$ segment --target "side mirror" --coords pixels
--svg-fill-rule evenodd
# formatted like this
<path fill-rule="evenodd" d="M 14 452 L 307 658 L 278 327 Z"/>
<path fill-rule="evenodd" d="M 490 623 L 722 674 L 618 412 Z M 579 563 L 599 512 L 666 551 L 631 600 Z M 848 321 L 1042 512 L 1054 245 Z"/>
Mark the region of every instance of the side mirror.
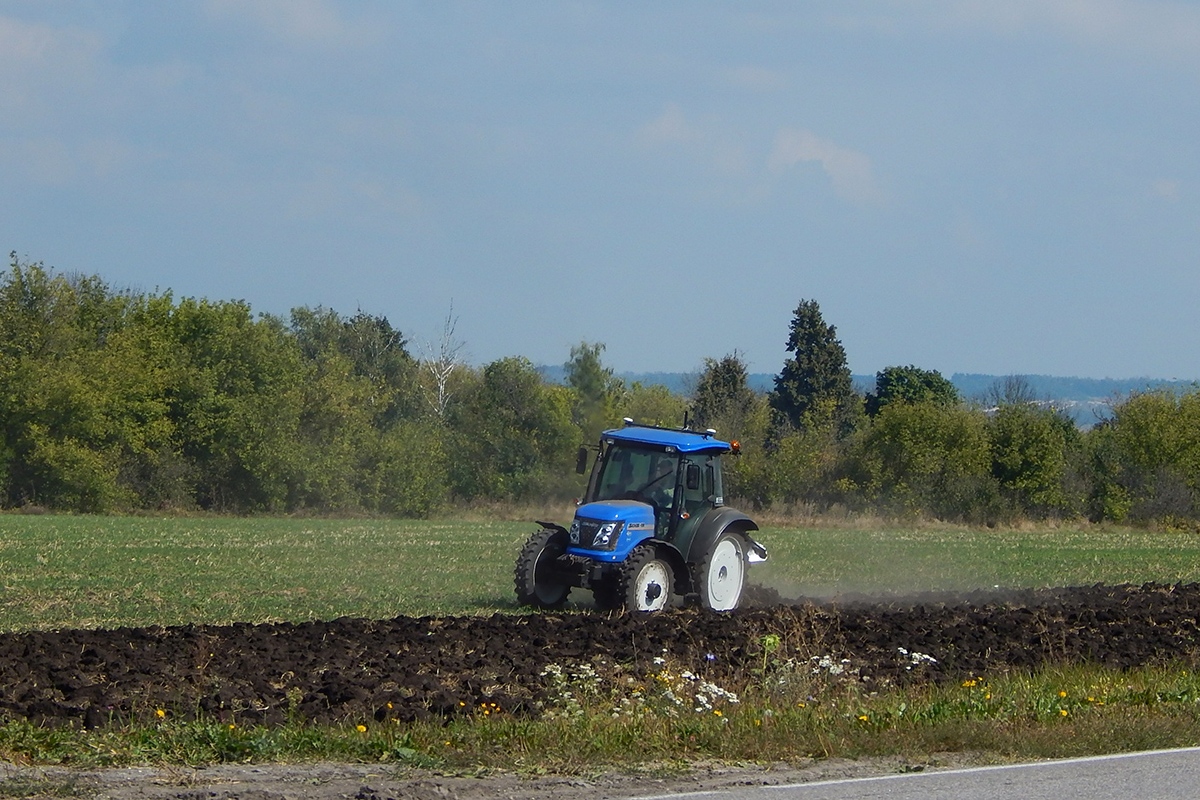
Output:
<path fill-rule="evenodd" d="M 576 470 L 577 474 L 583 475 L 587 472 L 588 458 L 588 450 L 586 446 L 582 446 L 577 450 Z"/>
<path fill-rule="evenodd" d="M 701 479 L 701 471 L 699 465 L 695 464 L 688 464 L 686 468 L 686 488 L 693 491 L 700 489 Z"/>

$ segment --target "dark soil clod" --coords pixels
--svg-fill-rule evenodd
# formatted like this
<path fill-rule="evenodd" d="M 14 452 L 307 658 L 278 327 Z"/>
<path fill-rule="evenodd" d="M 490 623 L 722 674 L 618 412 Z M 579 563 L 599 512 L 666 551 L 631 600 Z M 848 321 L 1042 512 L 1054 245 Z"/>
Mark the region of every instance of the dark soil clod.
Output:
<path fill-rule="evenodd" d="M 896 598 L 845 597 L 837 601 L 750 608 L 722 615 L 693 609 L 650 615 L 551 614 L 445 618 L 343 619 L 302 623 L 97 630 L 38 631 L 0 634 L 0 715 L 44 724 L 95 727 L 116 720 L 203 716 L 247 724 L 277 724 L 296 718 L 314 722 L 394 719 L 406 721 L 473 713 L 533 714 L 544 687 L 543 668 L 601 657 L 636 671 L 653 672 L 653 658 L 664 657 L 732 687 L 744 682 L 763 662 L 763 636 L 779 637 L 776 658 L 847 658 L 863 679 L 879 682 L 945 681 L 1060 663 L 1093 662 L 1120 668 L 1191 659 L 1200 651 L 1200 584 L 1172 585 L 1147 584 Z"/>

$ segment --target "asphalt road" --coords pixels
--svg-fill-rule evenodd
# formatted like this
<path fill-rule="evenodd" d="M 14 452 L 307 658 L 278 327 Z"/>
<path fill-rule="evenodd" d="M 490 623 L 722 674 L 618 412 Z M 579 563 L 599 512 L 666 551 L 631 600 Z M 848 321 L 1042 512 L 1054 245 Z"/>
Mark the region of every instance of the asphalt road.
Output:
<path fill-rule="evenodd" d="M 1197 800 L 1200 796 L 1200 748 L 1181 749 L 969 769 L 917 773 L 767 787 L 742 787 L 738 789 L 643 797 L 636 800 L 675 800 L 737 798 L 743 800 L 868 800 L 881 797 L 890 800 L 1102 800 Z"/>

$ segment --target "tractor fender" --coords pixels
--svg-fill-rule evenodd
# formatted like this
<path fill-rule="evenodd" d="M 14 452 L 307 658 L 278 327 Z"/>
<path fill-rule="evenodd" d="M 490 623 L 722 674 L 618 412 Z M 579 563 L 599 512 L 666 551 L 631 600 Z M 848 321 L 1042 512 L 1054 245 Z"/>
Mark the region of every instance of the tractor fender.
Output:
<path fill-rule="evenodd" d="M 659 539 L 648 538 L 643 540 L 642 544 L 652 544 L 656 551 L 656 557 L 668 563 L 673 573 L 675 580 L 675 591 L 680 594 L 687 594 L 693 591 L 691 572 L 687 565 L 686 560 L 677 547 L 670 543 Z"/>
<path fill-rule="evenodd" d="M 551 522 L 547 522 L 539 520 L 534 521 L 545 529 L 550 529 L 567 536 L 569 533 L 568 529 L 560 525 Z"/>
<path fill-rule="evenodd" d="M 722 534 L 728 532 L 741 534 L 746 540 L 749 548 L 765 558 L 766 550 L 749 536 L 749 532 L 759 530 L 758 525 L 746 515 L 732 508 L 723 506 L 710 510 L 701 521 L 692 539 L 686 555 L 686 560 L 694 565 L 700 563 Z"/>

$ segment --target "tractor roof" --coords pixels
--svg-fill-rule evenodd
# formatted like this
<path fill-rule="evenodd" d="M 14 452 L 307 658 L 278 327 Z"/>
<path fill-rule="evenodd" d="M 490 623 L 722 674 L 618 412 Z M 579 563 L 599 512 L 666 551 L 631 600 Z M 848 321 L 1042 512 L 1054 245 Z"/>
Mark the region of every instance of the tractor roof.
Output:
<path fill-rule="evenodd" d="M 725 453 L 732 449 L 730 443 L 716 439 L 714 433 L 644 426 L 628 423 L 625 427 L 604 431 L 601 437 L 606 441 L 649 446 L 657 448 L 671 447 L 682 453 Z"/>

